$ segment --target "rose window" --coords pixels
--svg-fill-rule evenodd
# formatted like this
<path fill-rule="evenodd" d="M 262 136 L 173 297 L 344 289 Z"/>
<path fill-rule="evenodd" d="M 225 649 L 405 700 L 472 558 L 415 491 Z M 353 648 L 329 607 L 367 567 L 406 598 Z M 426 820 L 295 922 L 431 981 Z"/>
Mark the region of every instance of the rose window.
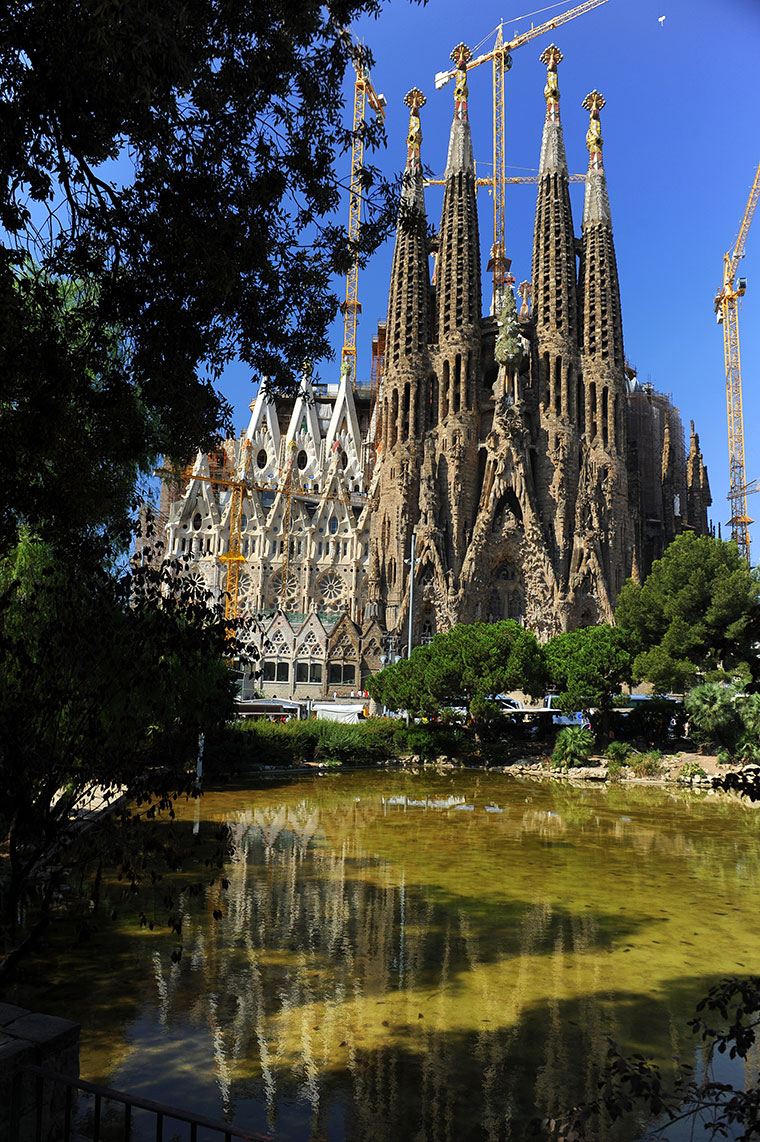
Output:
<path fill-rule="evenodd" d="M 206 578 L 201 568 L 197 564 L 186 572 L 186 580 L 190 588 L 191 596 L 194 600 L 205 599 L 208 591 L 208 587 Z"/>
<path fill-rule="evenodd" d="M 270 581 L 269 590 L 269 596 L 270 604 L 275 605 L 290 604 L 296 599 L 299 589 L 298 579 L 296 575 L 288 575 L 286 587 L 283 595 L 283 573 L 280 571 L 275 573 Z"/>
<path fill-rule="evenodd" d="M 320 579 L 319 588 L 320 602 L 323 608 L 328 609 L 338 609 L 345 593 L 345 583 L 341 576 L 337 574 L 329 574 Z"/>

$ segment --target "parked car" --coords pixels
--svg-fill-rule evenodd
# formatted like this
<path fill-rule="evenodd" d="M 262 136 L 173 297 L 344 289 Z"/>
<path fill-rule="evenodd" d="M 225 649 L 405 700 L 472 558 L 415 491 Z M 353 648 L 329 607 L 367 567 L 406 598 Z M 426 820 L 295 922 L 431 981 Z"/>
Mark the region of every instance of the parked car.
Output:
<path fill-rule="evenodd" d="M 559 709 L 559 694 L 547 694 L 544 699 L 544 708 L 559 711 L 552 718 L 552 724 L 560 726 L 572 726 L 579 725 L 585 728 L 590 728 L 591 724 L 589 716 L 584 711 L 576 711 L 568 714 Z"/>

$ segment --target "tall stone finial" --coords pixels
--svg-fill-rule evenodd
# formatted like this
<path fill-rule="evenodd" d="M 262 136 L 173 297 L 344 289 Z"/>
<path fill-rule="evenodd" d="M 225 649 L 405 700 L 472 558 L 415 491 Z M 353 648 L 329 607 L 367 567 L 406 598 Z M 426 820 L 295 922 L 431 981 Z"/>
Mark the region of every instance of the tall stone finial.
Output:
<path fill-rule="evenodd" d="M 530 314 L 531 283 L 525 279 L 519 286 L 517 291 L 522 300 L 521 307 L 519 313 L 519 318 L 528 318 Z"/>
<path fill-rule="evenodd" d="M 564 58 L 562 53 L 553 43 L 543 51 L 539 60 L 547 66 L 547 81 L 544 91 L 544 95 L 547 103 L 546 120 L 553 122 L 559 121 L 559 94 L 557 69 L 559 64 Z"/>
<path fill-rule="evenodd" d="M 584 98 L 582 106 L 589 111 L 591 116 L 590 123 L 586 138 L 586 142 L 590 155 L 590 166 L 602 166 L 602 152 L 603 140 L 601 134 L 601 129 L 599 113 L 606 103 L 602 94 L 595 90 Z"/>
<path fill-rule="evenodd" d="M 467 119 L 468 88 L 467 83 L 467 64 L 472 58 L 472 51 L 464 43 L 460 43 L 451 51 L 450 58 L 457 64 L 456 81 L 454 94 L 455 114 L 461 119 Z"/>
<path fill-rule="evenodd" d="M 404 102 L 410 109 L 410 117 L 407 141 L 407 169 L 418 168 L 420 164 L 420 147 L 422 136 L 419 112 L 421 107 L 425 105 L 427 101 L 425 96 L 421 90 L 415 87 L 410 90 L 404 98 Z"/>
<path fill-rule="evenodd" d="M 514 294 L 511 288 L 507 287 L 504 292 L 501 311 L 497 319 L 499 333 L 495 344 L 494 355 L 496 362 L 500 365 L 505 365 L 510 368 L 519 367 L 524 355 L 520 337 L 521 333 Z"/>

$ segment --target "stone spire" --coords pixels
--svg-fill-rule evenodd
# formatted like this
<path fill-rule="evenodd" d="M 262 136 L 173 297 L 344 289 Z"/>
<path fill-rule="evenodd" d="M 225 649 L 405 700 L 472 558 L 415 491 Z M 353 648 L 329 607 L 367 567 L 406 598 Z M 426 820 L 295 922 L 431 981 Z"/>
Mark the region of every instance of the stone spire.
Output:
<path fill-rule="evenodd" d="M 618 277 L 603 164 L 600 114 L 606 100 L 598 91 L 591 92 L 582 103 L 591 116 L 586 141 L 590 153 L 582 228 L 578 298 L 582 321 L 580 333 L 581 367 L 577 387 L 578 427 L 589 453 L 588 497 L 595 498 L 599 510 L 592 530 L 600 553 L 604 580 L 611 606 L 632 569 L 633 553 L 637 540 L 636 524 L 630 520 L 625 419 L 627 391 Z M 663 460 L 663 528 L 672 533 L 676 525 L 676 487 L 670 440 L 666 439 Z M 588 508 L 579 494 L 575 533 L 580 534 Z"/>
<path fill-rule="evenodd" d="M 536 335 L 536 357 L 533 367 L 533 386 L 538 398 L 541 425 L 551 456 L 542 457 L 539 484 L 545 488 L 552 505 L 543 513 L 556 576 L 566 584 L 570 570 L 579 475 L 578 418 L 579 363 L 577 317 L 576 249 L 570 200 L 568 174 L 559 108 L 558 66 L 564 55 L 552 44 L 539 57 L 547 69 L 544 95 L 546 106 L 540 156 L 533 249 L 531 294 Z"/>
<path fill-rule="evenodd" d="M 481 337 L 481 275 L 475 175 L 468 109 L 467 64 L 473 54 L 465 44 L 459 44 L 450 55 L 457 65 L 454 107 L 445 177 L 436 274 L 436 308 L 434 365 L 437 413 L 440 434 L 446 433 L 445 455 L 438 467 L 439 481 L 448 488 L 440 522 L 444 562 L 456 583 L 471 536 L 477 504 L 476 481 L 478 448 L 477 427 Z"/>
<path fill-rule="evenodd" d="M 419 390 L 420 369 L 424 365 L 430 333 L 430 290 L 426 219 L 420 155 L 421 132 L 420 109 L 427 102 L 424 93 L 414 87 L 404 99 L 410 110 L 406 165 L 404 174 L 389 294 L 384 375 L 382 397 L 382 446 L 385 450 L 418 435 L 423 427 L 424 411 L 420 404 L 422 395 Z M 422 375 L 427 378 L 429 365 Z"/>
<path fill-rule="evenodd" d="M 699 437 L 694 428 L 693 419 L 690 423 L 690 445 L 687 463 L 687 522 L 699 534 L 708 535 L 708 525 L 707 510 L 712 502 L 706 470 L 700 449 Z"/>
<path fill-rule="evenodd" d="M 467 63 L 473 53 L 463 44 L 459 44 L 450 55 L 457 64 L 454 117 L 451 128 L 445 179 L 436 274 L 437 312 L 437 335 L 440 348 L 455 332 L 466 337 L 479 325 L 481 314 L 480 252 L 475 191 L 475 177 L 471 135 L 467 106 Z M 441 417 L 465 403 L 466 387 L 460 377 L 460 392 L 450 392 L 448 403 L 441 391 Z"/>
<path fill-rule="evenodd" d="M 583 105 L 590 113 L 590 124 L 586 139 L 589 155 L 589 164 L 586 182 L 582 235 L 581 293 L 583 308 L 582 346 L 586 361 L 607 372 L 613 371 L 619 383 L 620 394 L 624 394 L 624 354 L 619 284 L 606 179 L 602 158 L 600 111 L 605 105 L 605 98 L 595 89 L 583 100 Z M 609 421 L 610 440 L 617 435 L 617 426 Z M 617 449 L 621 450 L 623 441 L 616 441 Z"/>
<path fill-rule="evenodd" d="M 431 293 L 429 275 L 427 226 L 424 204 L 420 150 L 421 135 L 420 110 L 427 100 L 418 88 L 410 90 L 404 100 L 410 111 L 406 159 L 390 285 L 384 367 L 379 398 L 377 511 L 372 514 L 371 532 L 372 564 L 376 580 L 373 589 L 384 605 L 384 620 L 391 631 L 399 624 L 406 591 L 407 564 L 412 532 L 418 518 L 420 442 L 431 419 L 431 379 L 433 372 L 428 346 L 431 328 Z"/>
<path fill-rule="evenodd" d="M 547 66 L 547 81 L 544 91 L 546 110 L 539 167 L 536 215 L 534 234 L 532 288 L 534 315 L 538 332 L 557 328 L 564 346 L 557 345 L 556 352 L 562 352 L 575 343 L 577 315 L 575 242 L 570 202 L 568 172 L 559 109 L 558 66 L 564 57 L 555 45 L 550 45 L 539 58 Z"/>

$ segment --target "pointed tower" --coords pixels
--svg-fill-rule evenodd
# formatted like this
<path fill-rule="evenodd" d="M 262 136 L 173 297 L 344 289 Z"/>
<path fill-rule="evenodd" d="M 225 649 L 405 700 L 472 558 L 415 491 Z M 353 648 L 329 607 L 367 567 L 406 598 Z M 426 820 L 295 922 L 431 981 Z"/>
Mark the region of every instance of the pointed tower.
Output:
<path fill-rule="evenodd" d="M 690 445 L 687 463 L 687 522 L 698 534 L 707 535 L 708 529 L 707 508 L 712 504 L 707 473 L 700 449 L 699 437 L 694 428 L 693 419 L 690 423 Z"/>
<path fill-rule="evenodd" d="M 437 409 L 439 455 L 438 480 L 441 497 L 441 526 L 445 562 L 449 571 L 451 587 L 455 589 L 474 524 L 477 491 L 478 419 L 478 399 L 480 367 L 481 281 L 475 174 L 468 109 L 467 64 L 472 54 L 465 44 L 459 44 L 450 55 L 457 65 L 454 115 L 450 135 L 436 269 L 435 364 Z"/>
<path fill-rule="evenodd" d="M 625 395 L 625 366 L 619 284 L 606 179 L 603 163 L 600 112 L 605 105 L 605 98 L 595 89 L 582 103 L 591 115 L 586 141 L 589 152 L 589 164 L 586 182 L 582 235 L 580 295 L 583 317 L 581 342 L 584 365 L 586 400 L 585 428 L 591 444 L 599 436 L 603 448 L 616 455 L 623 455 L 625 450 L 623 407 Z"/>
<path fill-rule="evenodd" d="M 581 343 L 582 384 L 578 385 L 579 425 L 588 450 L 587 487 L 579 490 L 575 544 L 584 543 L 584 524 L 588 519 L 585 500 L 595 498 L 599 506 L 599 519 L 593 534 L 599 548 L 604 583 L 593 587 L 612 607 L 625 579 L 631 574 L 635 532 L 629 516 L 625 426 L 626 380 L 619 287 L 610 211 L 602 153 L 600 113 L 605 104 L 604 97 L 594 89 L 582 103 L 591 115 L 586 141 L 589 152 L 582 230 L 579 298 L 582 314 Z"/>
<path fill-rule="evenodd" d="M 540 450 L 539 484 L 544 490 L 543 517 L 556 574 L 561 583 L 567 585 L 570 568 L 579 466 L 578 443 L 578 420 L 582 413 L 577 399 L 583 383 L 579 373 L 577 290 L 576 286 L 576 248 L 570 202 L 568 173 L 559 108 L 558 66 L 564 55 L 552 44 L 539 57 L 548 70 L 544 94 L 546 105 L 539 169 L 533 252 L 532 285 L 538 364 L 538 397 L 543 446 Z"/>
<path fill-rule="evenodd" d="M 427 230 L 420 153 L 421 134 L 420 109 L 427 100 L 417 87 L 404 97 L 410 113 L 406 163 L 399 212 L 389 296 L 384 370 L 379 398 L 378 459 L 373 489 L 380 505 L 372 517 L 372 546 L 377 556 L 380 587 L 385 604 L 385 624 L 392 632 L 402 620 L 402 609 L 406 595 L 407 558 L 418 513 L 420 441 L 429 419 L 431 365 L 428 348 L 431 303 L 427 241 Z"/>

